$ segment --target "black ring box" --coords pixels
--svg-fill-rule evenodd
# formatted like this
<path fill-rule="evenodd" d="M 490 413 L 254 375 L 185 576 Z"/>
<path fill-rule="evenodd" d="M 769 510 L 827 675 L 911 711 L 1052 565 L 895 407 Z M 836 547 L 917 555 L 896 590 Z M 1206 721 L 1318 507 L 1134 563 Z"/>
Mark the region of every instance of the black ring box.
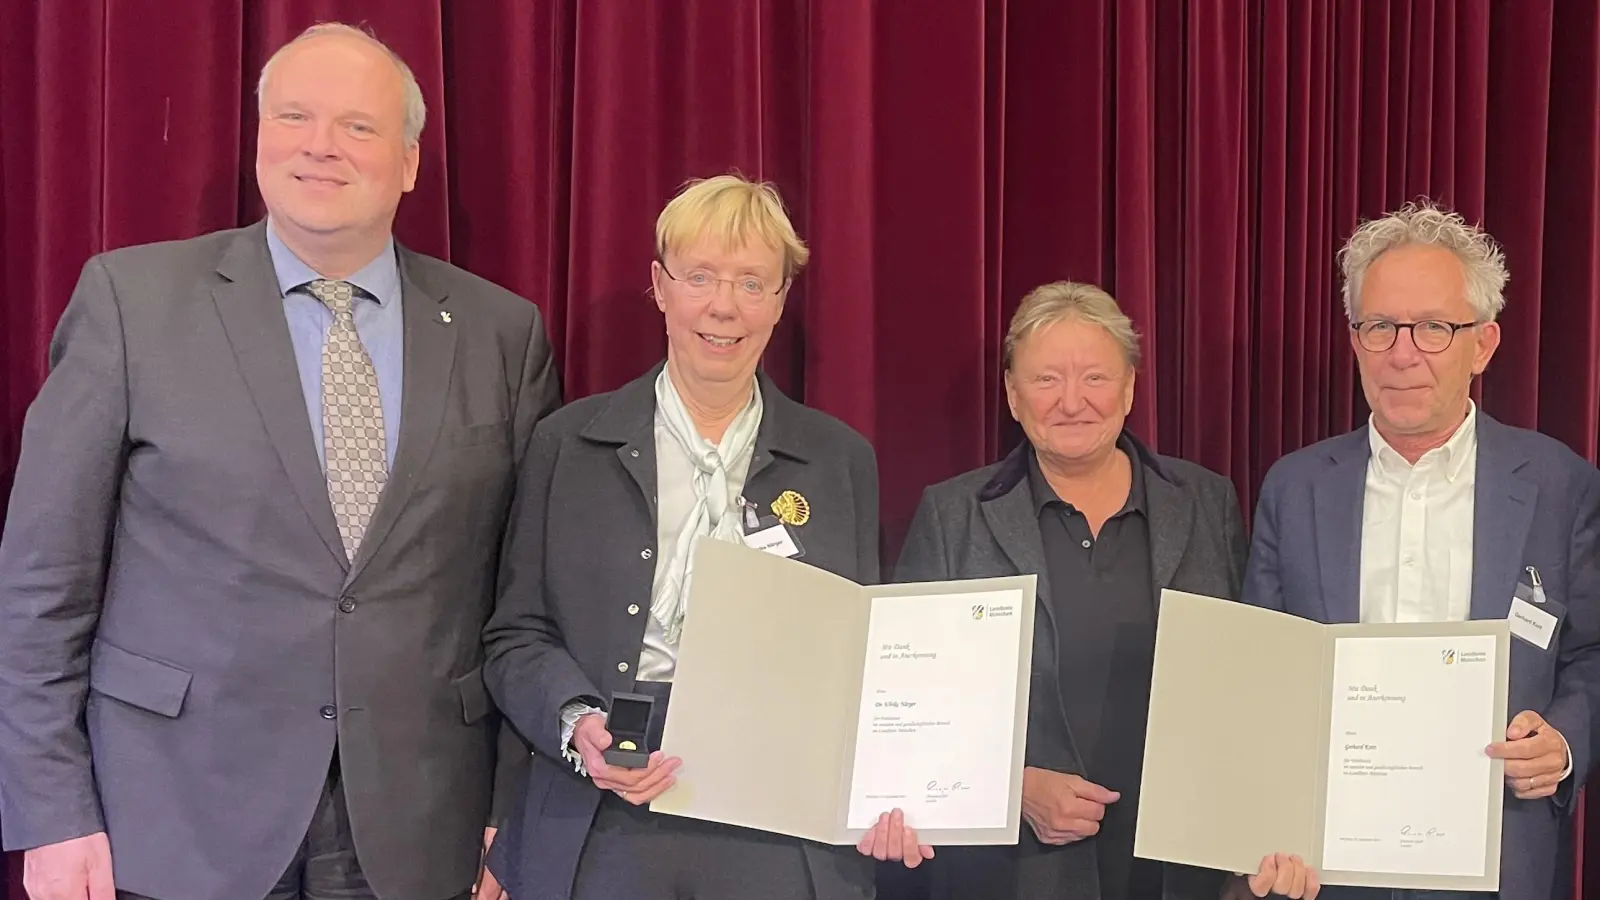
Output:
<path fill-rule="evenodd" d="M 606 765 L 635 769 L 647 767 L 650 754 L 648 743 L 648 731 L 653 712 L 654 698 L 648 695 L 619 692 L 612 694 L 607 721 L 607 729 L 612 737 L 611 745 L 602 753 Z M 623 749 L 629 745 L 634 749 Z"/>

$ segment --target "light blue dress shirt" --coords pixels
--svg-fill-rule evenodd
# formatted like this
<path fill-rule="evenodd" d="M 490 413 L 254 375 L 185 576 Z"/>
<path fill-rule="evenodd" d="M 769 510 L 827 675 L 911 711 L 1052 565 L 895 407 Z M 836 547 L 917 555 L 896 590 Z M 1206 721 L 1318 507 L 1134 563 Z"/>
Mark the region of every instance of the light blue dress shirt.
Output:
<path fill-rule="evenodd" d="M 394 242 L 391 238 L 377 257 L 345 280 L 369 293 L 371 297 L 357 297 L 352 310 L 358 337 L 373 363 L 378 384 L 386 437 L 387 467 L 392 471 L 398 442 L 402 397 L 404 332 L 402 312 L 402 288 Z M 299 258 L 278 238 L 270 220 L 267 229 L 267 242 L 281 294 L 319 460 L 326 471 L 321 390 L 322 350 L 334 318 L 330 310 L 308 292 L 293 289 L 322 277 Z"/>

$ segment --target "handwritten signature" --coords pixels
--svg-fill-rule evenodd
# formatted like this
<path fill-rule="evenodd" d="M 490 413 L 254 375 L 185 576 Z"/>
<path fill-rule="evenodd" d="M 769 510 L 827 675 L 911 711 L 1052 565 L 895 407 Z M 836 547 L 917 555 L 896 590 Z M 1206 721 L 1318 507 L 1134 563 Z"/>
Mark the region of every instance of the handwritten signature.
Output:
<path fill-rule="evenodd" d="M 935 798 L 944 798 L 954 793 L 968 790 L 971 788 L 958 780 L 947 786 L 942 786 L 936 781 L 929 781 L 926 787 L 927 794 Z"/>
<path fill-rule="evenodd" d="M 1445 837 L 1445 833 L 1435 828 L 1428 828 L 1425 832 L 1410 825 L 1406 825 L 1401 828 L 1400 833 L 1402 836 L 1423 837 Z"/>

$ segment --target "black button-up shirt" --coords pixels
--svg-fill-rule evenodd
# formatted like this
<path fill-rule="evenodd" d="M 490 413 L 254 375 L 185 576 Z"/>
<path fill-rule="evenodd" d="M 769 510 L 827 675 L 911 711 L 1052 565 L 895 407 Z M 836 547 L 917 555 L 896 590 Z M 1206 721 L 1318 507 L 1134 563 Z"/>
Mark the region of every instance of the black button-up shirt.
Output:
<path fill-rule="evenodd" d="M 1029 483 L 1037 512 L 1049 578 L 1049 602 L 1056 621 L 1059 652 L 1057 685 L 1073 743 L 1081 756 L 1086 779 L 1122 794 L 1109 808 L 1095 838 L 1103 900 L 1159 900 L 1162 886 L 1159 864 L 1132 858 L 1155 641 L 1156 613 L 1144 470 L 1132 441 L 1124 434 L 1117 445 L 1132 463 L 1132 483 L 1125 505 L 1093 534 L 1085 515 L 1058 497 L 1045 478 L 1036 456 L 1030 454 Z"/>

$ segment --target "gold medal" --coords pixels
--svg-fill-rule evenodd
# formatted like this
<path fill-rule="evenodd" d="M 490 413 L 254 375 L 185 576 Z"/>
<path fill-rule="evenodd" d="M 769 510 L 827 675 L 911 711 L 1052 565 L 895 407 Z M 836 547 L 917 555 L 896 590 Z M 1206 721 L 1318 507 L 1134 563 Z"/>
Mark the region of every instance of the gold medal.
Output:
<path fill-rule="evenodd" d="M 803 526 L 809 519 L 811 511 L 807 500 L 798 492 L 791 490 L 784 490 L 771 505 L 771 510 L 784 523 L 793 526 Z"/>

